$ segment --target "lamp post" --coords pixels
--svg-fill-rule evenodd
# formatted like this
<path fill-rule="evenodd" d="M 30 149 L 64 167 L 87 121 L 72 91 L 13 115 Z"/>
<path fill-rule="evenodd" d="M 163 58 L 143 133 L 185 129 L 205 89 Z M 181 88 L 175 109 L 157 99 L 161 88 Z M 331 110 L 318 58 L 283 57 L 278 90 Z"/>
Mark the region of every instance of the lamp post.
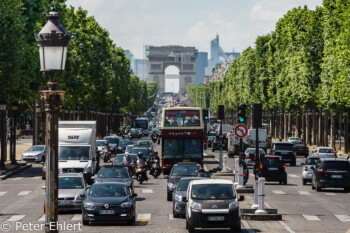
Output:
<path fill-rule="evenodd" d="M 16 101 L 12 106 L 11 108 L 12 112 L 12 124 L 10 128 L 11 128 L 10 141 L 10 155 L 11 165 L 17 165 L 16 156 L 16 121 L 18 108 L 18 104 Z"/>
<path fill-rule="evenodd" d="M 0 166 L 0 170 L 7 170 L 5 164 L 7 150 L 6 135 L 6 102 L 3 100 L 1 100 L 0 105 L 0 129 L 1 147 L 1 153 Z"/>
<path fill-rule="evenodd" d="M 40 93 L 42 100 L 45 101 L 46 123 L 46 133 L 45 142 L 47 150 L 46 151 L 46 188 L 45 211 L 45 232 L 58 232 L 58 227 L 57 223 L 58 219 L 58 150 L 58 109 L 62 100 L 64 99 L 64 91 L 57 90 L 56 74 L 64 71 L 68 44 L 71 38 L 67 33 L 63 27 L 58 21 L 60 14 L 56 12 L 54 2 L 51 5 L 51 10 L 47 15 L 48 21 L 39 33 L 35 36 L 39 47 L 41 71 L 45 73 L 49 78 L 48 85 L 48 90 L 42 90 Z"/>
<path fill-rule="evenodd" d="M 34 136 L 35 134 L 34 144 L 37 145 L 39 144 L 39 131 L 40 125 L 39 120 L 39 116 L 41 112 L 41 108 L 39 104 L 36 104 L 35 107 L 35 129 L 34 129 L 35 131 Z"/>

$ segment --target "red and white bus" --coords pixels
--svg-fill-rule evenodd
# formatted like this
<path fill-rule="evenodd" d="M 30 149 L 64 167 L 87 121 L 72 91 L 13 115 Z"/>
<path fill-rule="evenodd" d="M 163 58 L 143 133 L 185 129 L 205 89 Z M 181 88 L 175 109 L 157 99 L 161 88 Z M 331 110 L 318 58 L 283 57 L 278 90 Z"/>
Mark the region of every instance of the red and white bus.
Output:
<path fill-rule="evenodd" d="M 172 108 L 163 108 L 162 117 L 162 125 L 161 123 L 162 133 L 161 138 L 162 142 L 161 149 L 163 175 L 169 175 L 173 165 L 179 162 L 195 162 L 203 166 L 203 153 L 204 127 L 202 115 L 202 109 L 197 107 L 174 107 Z"/>

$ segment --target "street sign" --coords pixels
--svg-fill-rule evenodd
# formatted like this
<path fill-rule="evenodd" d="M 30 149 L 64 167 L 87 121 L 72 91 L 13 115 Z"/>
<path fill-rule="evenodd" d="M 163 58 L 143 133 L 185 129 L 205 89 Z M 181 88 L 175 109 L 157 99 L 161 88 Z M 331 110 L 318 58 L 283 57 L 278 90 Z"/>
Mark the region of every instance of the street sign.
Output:
<path fill-rule="evenodd" d="M 236 125 L 234 129 L 234 132 L 237 137 L 242 138 L 246 137 L 246 136 L 248 132 L 248 130 L 246 126 L 242 124 L 238 124 L 240 125 Z"/>

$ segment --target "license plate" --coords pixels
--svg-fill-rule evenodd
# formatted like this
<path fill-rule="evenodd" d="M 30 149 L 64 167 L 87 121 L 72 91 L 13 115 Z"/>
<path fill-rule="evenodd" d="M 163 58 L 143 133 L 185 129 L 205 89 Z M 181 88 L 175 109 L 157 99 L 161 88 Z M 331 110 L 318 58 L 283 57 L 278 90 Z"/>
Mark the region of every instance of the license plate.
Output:
<path fill-rule="evenodd" d="M 342 178 L 342 175 L 331 175 L 331 178 Z"/>
<path fill-rule="evenodd" d="M 190 159 L 183 159 L 183 162 L 190 162 Z"/>
<path fill-rule="evenodd" d="M 268 170 L 278 170 L 278 168 L 268 168 Z"/>
<path fill-rule="evenodd" d="M 60 200 L 59 199 L 58 204 L 64 205 L 68 205 L 73 203 L 73 201 L 69 200 Z"/>
<path fill-rule="evenodd" d="M 115 214 L 115 211 L 113 210 L 100 210 L 99 213 L 102 214 Z"/>
<path fill-rule="evenodd" d="M 208 216 L 208 221 L 224 221 L 224 216 Z"/>

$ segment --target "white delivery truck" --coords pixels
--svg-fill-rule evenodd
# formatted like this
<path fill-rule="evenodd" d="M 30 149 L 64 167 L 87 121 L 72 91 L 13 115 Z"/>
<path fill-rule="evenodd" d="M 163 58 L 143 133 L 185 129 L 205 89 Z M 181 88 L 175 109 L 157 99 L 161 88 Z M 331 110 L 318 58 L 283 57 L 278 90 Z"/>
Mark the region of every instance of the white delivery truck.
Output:
<path fill-rule="evenodd" d="M 96 171 L 97 154 L 96 153 L 96 121 L 59 121 L 59 151 L 58 149 L 59 157 L 59 162 L 58 167 L 60 173 L 77 172 L 83 172 L 85 177 L 90 177 L 94 175 Z"/>
<path fill-rule="evenodd" d="M 258 134 L 259 140 L 259 148 L 263 149 L 265 152 L 266 154 L 267 148 L 267 130 L 265 129 L 258 129 L 259 136 Z M 256 129 L 250 129 L 249 128 L 248 133 L 247 137 L 248 139 L 247 141 L 249 146 L 255 148 L 256 146 Z"/>
<path fill-rule="evenodd" d="M 240 140 L 235 134 L 236 133 L 229 133 L 228 135 L 227 133 L 228 143 L 228 157 L 234 157 L 235 154 L 239 154 Z M 245 137 L 243 139 L 242 137 L 243 149 L 242 153 L 243 151 L 244 153 L 247 143 L 247 138 Z"/>

